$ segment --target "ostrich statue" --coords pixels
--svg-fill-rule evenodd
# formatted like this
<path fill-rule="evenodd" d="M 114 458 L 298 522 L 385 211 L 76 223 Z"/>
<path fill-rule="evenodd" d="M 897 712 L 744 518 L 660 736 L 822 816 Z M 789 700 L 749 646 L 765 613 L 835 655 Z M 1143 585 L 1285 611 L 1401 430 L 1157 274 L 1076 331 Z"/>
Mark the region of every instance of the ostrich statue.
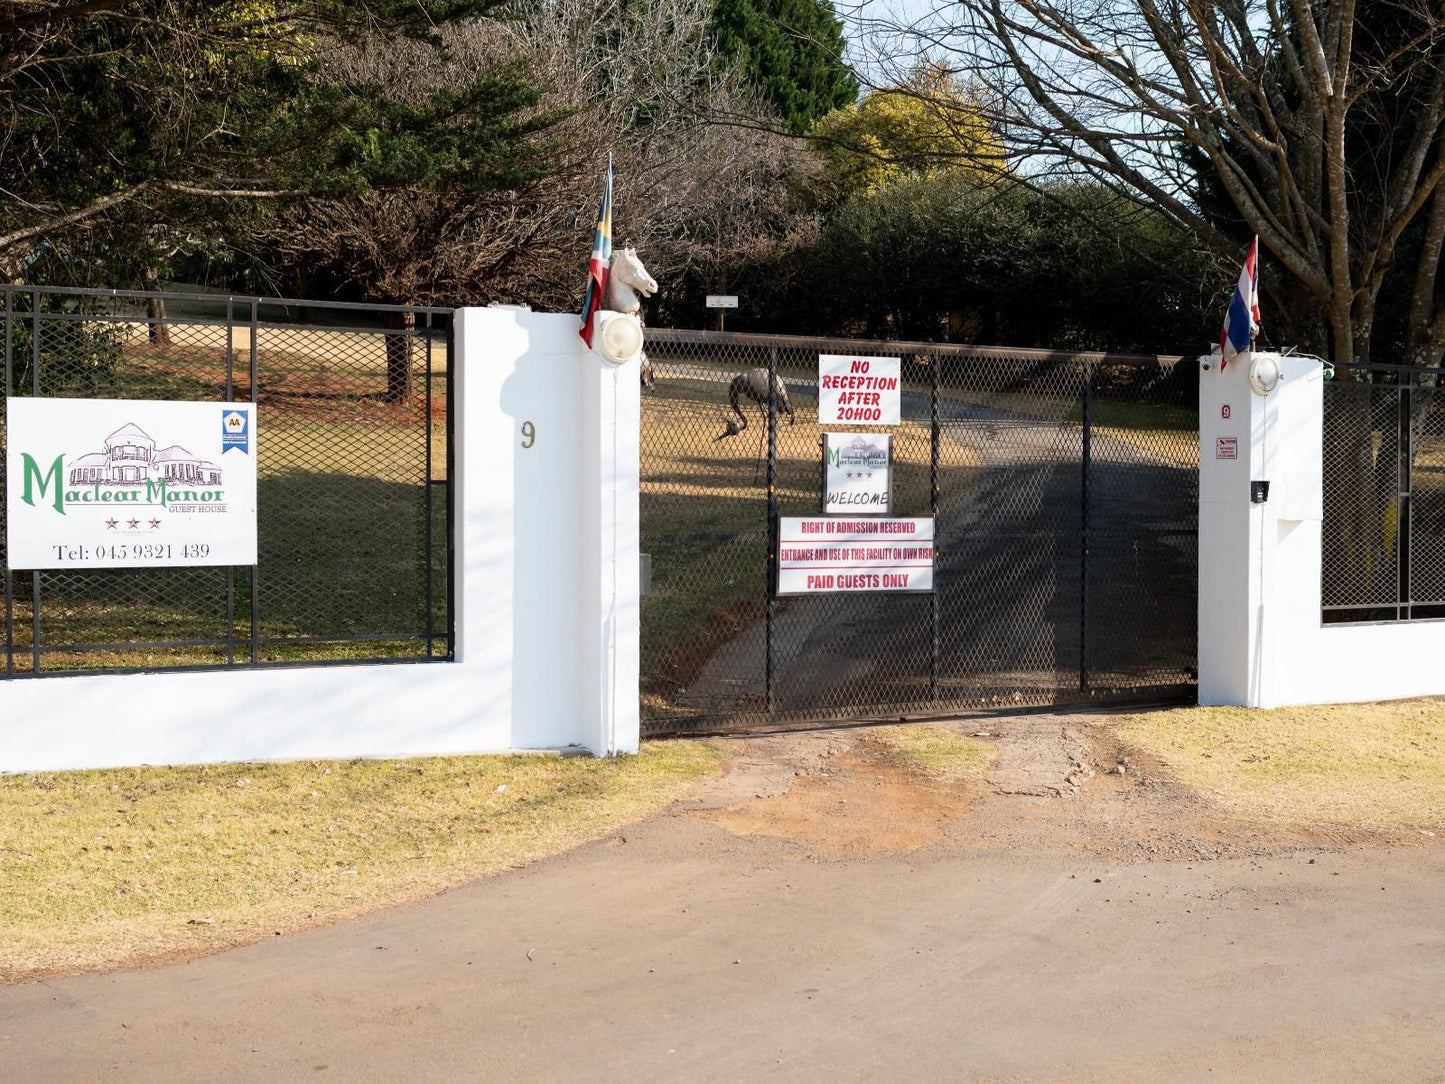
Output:
<path fill-rule="evenodd" d="M 730 383 L 728 393 L 731 410 L 737 415 L 738 420 L 727 419 L 725 431 L 715 438 L 715 442 L 734 436 L 748 427 L 747 417 L 739 404 L 740 398 L 745 397 L 758 405 L 765 421 L 768 401 L 768 370 L 760 367 L 736 375 Z M 774 376 L 774 387 L 779 408 L 789 417 L 789 424 L 795 423 L 795 415 L 789 401 L 785 384 L 780 377 Z"/>
<path fill-rule="evenodd" d="M 731 411 L 737 415 L 737 420 L 727 418 L 725 431 L 714 439 L 714 443 L 736 435 L 748 427 L 747 417 L 740 405 L 740 398 L 745 397 L 758 405 L 765 424 L 759 432 L 758 450 L 755 456 L 755 481 L 757 473 L 757 466 L 762 454 L 762 441 L 766 428 L 768 393 L 768 370 L 764 368 L 755 368 L 736 375 L 730 382 L 728 392 Z M 775 376 L 772 381 L 778 408 L 788 416 L 790 426 L 795 423 L 795 415 L 788 398 L 787 390 L 781 377 Z"/>

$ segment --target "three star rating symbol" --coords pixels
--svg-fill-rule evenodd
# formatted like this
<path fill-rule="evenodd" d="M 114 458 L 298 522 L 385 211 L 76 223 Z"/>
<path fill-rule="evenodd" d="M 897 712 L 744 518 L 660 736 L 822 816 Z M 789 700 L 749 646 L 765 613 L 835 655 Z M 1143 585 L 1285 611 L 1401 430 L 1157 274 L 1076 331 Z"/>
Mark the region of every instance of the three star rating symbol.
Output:
<path fill-rule="evenodd" d="M 118 529 L 121 521 L 114 519 L 108 519 L 104 521 L 106 528 L 112 530 Z M 128 529 L 132 530 L 136 530 L 140 528 L 141 522 L 139 519 L 131 519 L 125 522 Z M 160 528 L 162 522 L 159 518 L 148 520 L 149 528 L 153 530 Z"/>

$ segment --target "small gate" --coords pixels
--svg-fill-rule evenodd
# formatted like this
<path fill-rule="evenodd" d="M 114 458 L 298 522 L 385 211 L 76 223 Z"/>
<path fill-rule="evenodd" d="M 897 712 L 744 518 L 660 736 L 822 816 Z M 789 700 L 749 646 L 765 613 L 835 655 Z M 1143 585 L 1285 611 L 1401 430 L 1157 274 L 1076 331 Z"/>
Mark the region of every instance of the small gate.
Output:
<path fill-rule="evenodd" d="M 648 329 L 655 386 L 643 396 L 641 545 L 650 562 L 650 588 L 642 607 L 642 709 L 644 735 L 936 713 L 962 709 L 1189 696 L 1195 677 L 1198 426 L 1195 369 L 1166 357 L 729 334 Z M 902 357 L 902 419 L 893 434 L 893 515 L 935 517 L 935 588 L 930 594 L 863 594 L 776 598 L 771 592 L 778 517 L 820 514 L 821 439 L 816 394 L 818 353 Z M 763 367 L 782 380 L 794 414 L 741 400 L 741 418 L 729 406 L 728 385 L 737 372 Z"/>

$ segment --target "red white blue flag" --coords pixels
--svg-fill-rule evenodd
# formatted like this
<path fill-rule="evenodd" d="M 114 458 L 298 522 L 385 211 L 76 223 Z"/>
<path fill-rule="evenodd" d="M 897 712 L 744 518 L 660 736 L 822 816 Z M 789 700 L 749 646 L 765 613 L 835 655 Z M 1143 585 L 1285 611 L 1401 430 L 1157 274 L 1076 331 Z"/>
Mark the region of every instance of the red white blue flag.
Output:
<path fill-rule="evenodd" d="M 1240 353 L 1251 349 L 1260 321 L 1258 298 L 1258 239 L 1257 234 L 1249 247 L 1239 280 L 1226 313 L 1221 336 L 1221 370 Z"/>
<path fill-rule="evenodd" d="M 613 188 L 612 159 L 609 153 L 604 192 L 600 200 L 589 266 L 589 278 L 581 318 L 580 335 L 586 345 L 591 349 L 596 313 L 600 308 L 606 289 L 612 252 L 612 216 Z"/>

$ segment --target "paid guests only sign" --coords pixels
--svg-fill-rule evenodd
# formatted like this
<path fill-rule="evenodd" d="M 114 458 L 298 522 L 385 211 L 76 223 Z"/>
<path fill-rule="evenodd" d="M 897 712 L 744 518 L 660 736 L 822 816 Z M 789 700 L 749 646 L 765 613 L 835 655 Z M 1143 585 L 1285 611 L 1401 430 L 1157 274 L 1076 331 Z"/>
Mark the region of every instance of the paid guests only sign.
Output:
<path fill-rule="evenodd" d="M 253 565 L 257 558 L 256 405 L 239 403 L 9 398 L 6 445 L 7 568 L 16 569 Z"/>
<path fill-rule="evenodd" d="M 805 518 L 781 517 L 779 523 L 778 595 L 798 595 L 866 592 L 926 592 L 932 590 L 934 561 L 934 521 L 932 517 L 890 518 Z"/>
<path fill-rule="evenodd" d="M 896 357 L 861 357 L 830 355 L 819 355 L 819 425 L 837 425 L 855 423 L 878 425 L 898 425 L 900 420 L 901 361 Z"/>

